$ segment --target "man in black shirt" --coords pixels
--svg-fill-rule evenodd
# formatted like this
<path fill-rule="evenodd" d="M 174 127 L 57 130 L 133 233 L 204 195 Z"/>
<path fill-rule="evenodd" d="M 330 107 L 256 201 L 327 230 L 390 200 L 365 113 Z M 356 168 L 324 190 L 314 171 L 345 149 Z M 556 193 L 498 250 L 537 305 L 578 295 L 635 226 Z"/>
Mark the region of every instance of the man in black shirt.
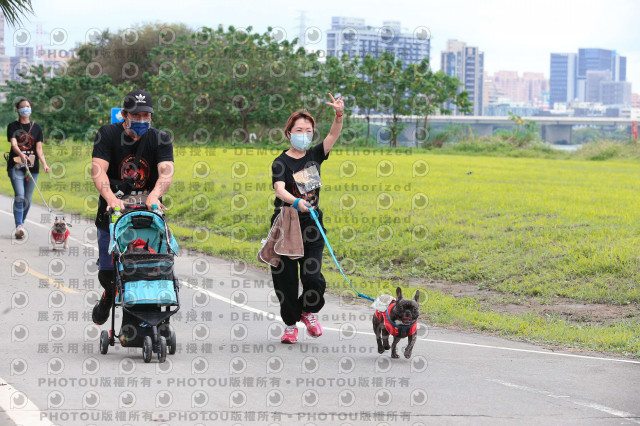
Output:
<path fill-rule="evenodd" d="M 95 223 L 97 228 L 99 252 L 99 269 L 98 278 L 104 290 L 102 297 L 94 306 L 92 318 L 95 324 L 101 325 L 108 319 L 115 292 L 114 271 L 111 257 L 108 253 L 109 235 L 109 217 L 106 213 L 109 208 L 124 208 L 124 203 L 142 200 L 149 210 L 155 203 L 161 210 L 166 210 L 160 199 L 168 190 L 173 178 L 174 165 L 172 141 L 167 134 L 151 127 L 151 117 L 154 112 L 150 93 L 140 90 L 134 90 L 125 97 L 122 114 L 125 121 L 103 126 L 97 131 L 92 157 L 92 178 L 100 195 Z"/>

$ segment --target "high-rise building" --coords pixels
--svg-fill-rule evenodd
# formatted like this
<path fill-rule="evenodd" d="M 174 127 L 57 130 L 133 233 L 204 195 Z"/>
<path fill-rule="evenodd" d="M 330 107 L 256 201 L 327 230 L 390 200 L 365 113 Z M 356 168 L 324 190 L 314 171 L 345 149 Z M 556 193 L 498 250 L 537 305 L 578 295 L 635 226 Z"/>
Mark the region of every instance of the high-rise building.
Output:
<path fill-rule="evenodd" d="M 45 58 L 42 57 L 41 49 L 37 50 L 32 46 L 15 46 L 15 55 L 10 57 L 6 55 L 4 39 L 4 29 L 5 17 L 0 11 L 0 85 L 5 83 L 6 80 L 18 80 L 25 81 L 19 74 L 27 74 L 34 64 L 43 65 L 47 71 L 52 77 L 56 74 L 64 71 L 67 67 L 67 63 L 71 58 L 74 50 L 53 50 L 54 55 L 49 55 Z M 0 103 L 4 96 L 0 93 Z M 58 53 L 65 52 L 64 56 Z"/>
<path fill-rule="evenodd" d="M 597 71 L 590 70 L 586 72 L 586 91 L 585 98 L 586 102 L 602 102 L 601 83 L 611 81 L 611 71 L 607 70 Z"/>
<path fill-rule="evenodd" d="M 546 104 L 549 90 L 549 80 L 545 77 L 543 73 L 524 72 L 522 78 L 522 83 L 524 90 L 524 102 L 528 102 L 535 105 L 539 105 Z"/>
<path fill-rule="evenodd" d="M 4 14 L 0 11 L 0 84 L 4 84 L 7 80 L 11 79 L 11 61 L 10 57 L 6 56 L 5 46 L 5 42 L 4 38 L 5 34 L 4 27 L 5 29 L 5 18 Z M 6 99 L 5 94 L 1 92 L 0 97 L 0 101 L 5 101 Z"/>
<path fill-rule="evenodd" d="M 542 73 L 525 72 L 521 77 L 517 71 L 497 71 L 494 75 L 492 80 L 496 88 L 496 99 L 504 99 L 510 102 L 525 103 L 536 105 L 541 105 L 543 102 L 543 94 L 549 91 L 548 87 L 549 82 Z"/>
<path fill-rule="evenodd" d="M 457 77 L 463 84 L 462 89 L 466 90 L 469 94 L 469 99 L 473 104 L 472 115 L 482 115 L 483 99 L 484 53 L 479 51 L 477 47 L 466 46 L 466 43 L 455 40 L 448 40 L 446 50 L 441 53 L 441 69 L 446 75 Z"/>
<path fill-rule="evenodd" d="M 635 108 L 640 109 L 640 94 L 638 93 L 632 93 L 631 104 L 632 108 Z"/>
<path fill-rule="evenodd" d="M 630 82 L 610 81 L 603 81 L 600 83 L 601 101 L 603 105 L 611 105 L 630 106 L 632 103 L 631 84 Z"/>
<path fill-rule="evenodd" d="M 580 48 L 578 51 L 578 62 L 577 79 L 586 79 L 586 75 L 588 71 L 603 71 L 605 70 L 612 71 L 614 60 L 613 56 L 615 52 L 610 50 L 595 48 Z"/>
<path fill-rule="evenodd" d="M 575 100 L 576 94 L 575 80 L 577 63 L 577 55 L 574 53 L 551 53 L 550 62 L 550 81 L 549 83 L 550 97 L 549 101 L 551 109 L 555 103 L 567 103 Z"/>
<path fill-rule="evenodd" d="M 10 79 L 11 69 L 11 62 L 10 57 L 9 57 L 5 55 L 0 55 L 0 84 L 4 84 L 6 80 Z"/>
<path fill-rule="evenodd" d="M 4 27 L 5 22 L 5 18 L 4 14 L 0 11 L 0 56 L 4 56 L 5 54 L 5 46 L 4 42 L 5 30 L 4 31 L 5 25 Z"/>
<path fill-rule="evenodd" d="M 400 21 L 384 21 L 381 27 L 366 26 L 364 19 L 345 17 L 332 17 L 331 29 L 327 31 L 327 56 L 341 57 L 344 53 L 350 57 L 371 55 L 377 59 L 386 51 L 393 53 L 395 57 L 402 60 L 405 64 L 418 63 L 425 58 L 429 59 L 430 51 L 430 35 L 424 30 L 417 29 L 414 33 L 403 32 Z"/>
<path fill-rule="evenodd" d="M 15 56 L 18 57 L 27 59 L 29 61 L 33 61 L 34 59 L 34 47 L 28 46 L 16 46 L 15 49 Z"/>
<path fill-rule="evenodd" d="M 499 71 L 494 74 L 494 80 L 496 88 L 496 94 L 499 99 L 508 100 L 512 102 L 522 102 L 522 91 L 520 85 L 520 79 L 517 71 Z"/>
<path fill-rule="evenodd" d="M 596 48 L 580 48 L 578 51 L 578 66 L 576 76 L 577 97 L 579 101 L 588 101 L 587 90 L 587 75 L 589 71 L 609 71 L 611 75 L 610 81 L 626 81 L 626 57 L 619 56 L 615 50 L 611 50 Z"/>
<path fill-rule="evenodd" d="M 580 48 L 577 54 L 569 53 L 552 53 L 550 60 L 550 103 L 578 101 L 600 102 L 600 95 L 595 93 L 600 92 L 600 83 L 607 80 L 604 74 L 597 72 L 610 72 L 608 80 L 618 82 L 626 80 L 626 57 L 620 55 L 614 50 L 594 48 Z M 591 84 L 587 82 L 589 73 L 591 73 Z"/>
<path fill-rule="evenodd" d="M 16 56 L 6 56 L 4 34 L 5 36 L 4 28 L 5 18 L 4 14 L 0 13 L 0 84 L 4 84 L 6 80 L 23 80 L 19 74 L 28 72 L 30 65 L 33 61 L 34 55 L 34 51 L 33 47 L 16 47 Z"/>
<path fill-rule="evenodd" d="M 9 79 L 16 81 L 27 81 L 22 75 L 28 74 L 32 63 L 28 61 L 27 58 L 16 56 L 12 56 L 9 58 L 10 70 Z"/>
<path fill-rule="evenodd" d="M 484 75 L 483 90 L 483 112 L 487 106 L 497 103 L 500 96 L 495 80 L 495 76 L 490 76 L 485 71 Z"/>
<path fill-rule="evenodd" d="M 612 65 L 613 73 L 612 77 L 614 81 L 626 81 L 626 57 L 617 55 L 614 50 L 613 67 Z"/>

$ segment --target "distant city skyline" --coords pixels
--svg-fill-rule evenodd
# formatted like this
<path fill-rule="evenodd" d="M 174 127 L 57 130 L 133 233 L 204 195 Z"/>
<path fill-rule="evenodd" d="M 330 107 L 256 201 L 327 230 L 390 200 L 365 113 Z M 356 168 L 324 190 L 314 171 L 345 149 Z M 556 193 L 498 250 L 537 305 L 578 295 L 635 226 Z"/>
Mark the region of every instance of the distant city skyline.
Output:
<path fill-rule="evenodd" d="M 399 21 L 402 28 L 410 32 L 419 27 L 427 27 L 431 34 L 430 58 L 433 70 L 440 70 L 440 55 L 449 39 L 463 40 L 469 45 L 478 46 L 485 56 L 484 69 L 490 74 L 500 71 L 534 72 L 542 73 L 549 79 L 549 55 L 553 52 L 576 52 L 579 48 L 592 47 L 615 50 L 627 58 L 627 81 L 633 83 L 633 92 L 640 92 L 640 48 L 636 41 L 640 39 L 640 27 L 633 21 L 640 11 L 640 3 L 633 0 L 592 1 L 586 8 L 583 2 L 571 0 L 561 1 L 539 0 L 534 7 L 504 0 L 477 2 L 469 0 L 452 0 L 446 3 L 429 0 L 407 0 L 400 8 L 381 1 L 360 1 L 346 2 L 327 0 L 318 5 L 278 0 L 270 1 L 268 6 L 256 0 L 233 2 L 183 0 L 179 2 L 165 0 L 133 2 L 121 7 L 101 2 L 89 5 L 76 0 L 32 0 L 35 14 L 23 23 L 31 39 L 29 45 L 35 46 L 37 38 L 43 38 L 43 49 L 70 49 L 78 42 L 85 42 L 87 31 L 109 29 L 113 32 L 138 24 L 152 22 L 183 23 L 195 29 L 204 25 L 214 27 L 218 25 L 242 27 L 253 26 L 254 31 L 263 32 L 269 26 L 282 28 L 290 39 L 299 35 L 299 11 L 306 10 L 306 26 L 315 27 L 323 33 L 318 48 L 325 49 L 332 16 L 363 18 L 369 26 L 380 27 L 388 20 Z M 7 55 L 15 54 L 14 29 L 6 26 L 5 33 Z M 43 30 L 39 36 L 37 29 L 38 22 Z"/>
<path fill-rule="evenodd" d="M 548 106 L 549 99 L 544 97 L 549 94 L 549 79 L 545 77 L 543 73 L 523 72 L 521 74 L 515 71 L 502 70 L 491 74 L 485 73 L 483 102 L 485 106 L 492 104 L 500 103 L 504 100 L 515 103 L 536 105 L 537 107 Z"/>
<path fill-rule="evenodd" d="M 550 82 L 550 104 L 571 102 L 575 101 L 596 103 L 600 102 L 606 105 L 631 105 L 631 83 L 626 81 L 627 69 L 627 58 L 614 50 L 608 50 L 596 48 L 581 48 L 575 53 L 550 53 L 550 67 L 551 71 Z"/>

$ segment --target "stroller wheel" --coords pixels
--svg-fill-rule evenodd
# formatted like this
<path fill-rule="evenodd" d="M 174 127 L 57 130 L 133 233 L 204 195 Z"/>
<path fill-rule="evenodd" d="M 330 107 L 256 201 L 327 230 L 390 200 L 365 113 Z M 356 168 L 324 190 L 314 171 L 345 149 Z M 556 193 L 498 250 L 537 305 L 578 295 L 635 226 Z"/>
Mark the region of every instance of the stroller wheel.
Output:
<path fill-rule="evenodd" d="M 166 339 L 164 336 L 160 336 L 159 339 L 160 350 L 158 352 L 158 359 L 159 363 L 163 363 L 166 361 L 167 349 L 167 344 Z"/>
<path fill-rule="evenodd" d="M 168 343 L 168 353 L 172 355 L 175 354 L 176 350 L 176 334 L 174 330 L 172 330 L 171 333 Z"/>
<path fill-rule="evenodd" d="M 109 332 L 105 330 L 102 330 L 100 336 L 100 353 L 103 354 L 107 354 L 108 350 L 109 342 Z"/>
<path fill-rule="evenodd" d="M 151 361 L 152 355 L 152 340 L 150 336 L 146 336 L 144 339 L 143 344 L 143 359 L 145 363 L 149 363 Z"/>

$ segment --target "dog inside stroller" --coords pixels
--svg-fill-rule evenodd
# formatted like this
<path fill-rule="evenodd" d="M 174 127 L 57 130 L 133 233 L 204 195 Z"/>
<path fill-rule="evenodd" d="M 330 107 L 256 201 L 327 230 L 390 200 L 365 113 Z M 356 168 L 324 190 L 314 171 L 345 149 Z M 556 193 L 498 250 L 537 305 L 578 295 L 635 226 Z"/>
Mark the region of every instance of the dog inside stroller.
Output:
<path fill-rule="evenodd" d="M 111 314 L 111 331 L 102 330 L 100 338 L 100 352 L 106 354 L 109 346 L 114 346 L 116 337 L 123 347 L 141 347 L 143 351 L 143 360 L 150 363 L 153 353 L 157 354 L 159 362 L 165 362 L 167 353 L 174 354 L 176 350 L 176 335 L 169 325 L 169 318 L 179 310 L 180 305 L 178 292 L 179 285 L 173 269 L 174 258 L 178 253 L 178 246 L 165 221 L 162 213 L 148 211 L 144 205 L 126 205 L 122 214 L 114 219 L 110 225 L 110 240 L 109 251 L 112 255 L 115 272 L 116 294 Z M 115 306 L 121 306 L 123 313 L 122 324 L 120 334 L 115 334 Z"/>

